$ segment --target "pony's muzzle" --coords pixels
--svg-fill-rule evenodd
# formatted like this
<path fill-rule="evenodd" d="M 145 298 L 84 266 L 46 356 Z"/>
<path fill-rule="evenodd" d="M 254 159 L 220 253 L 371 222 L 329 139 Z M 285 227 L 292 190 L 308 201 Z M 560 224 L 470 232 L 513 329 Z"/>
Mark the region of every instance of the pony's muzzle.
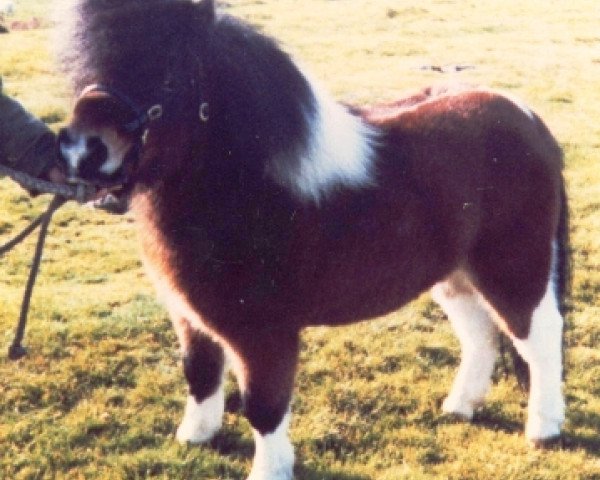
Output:
<path fill-rule="evenodd" d="M 78 183 L 82 181 L 93 183 L 101 174 L 108 160 L 108 149 L 100 137 L 96 136 L 88 136 L 73 131 L 66 128 L 59 130 L 58 139 L 58 156 L 69 181 Z"/>

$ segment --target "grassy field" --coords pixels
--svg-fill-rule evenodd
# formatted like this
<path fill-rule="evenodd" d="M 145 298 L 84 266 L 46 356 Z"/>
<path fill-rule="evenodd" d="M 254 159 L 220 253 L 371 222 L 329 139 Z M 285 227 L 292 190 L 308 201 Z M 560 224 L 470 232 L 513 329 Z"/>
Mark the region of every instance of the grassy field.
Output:
<path fill-rule="evenodd" d="M 454 79 L 501 88 L 526 100 L 546 121 L 565 149 L 571 206 L 574 273 L 573 297 L 569 316 L 566 391 L 568 406 L 563 445 L 547 452 L 527 449 L 523 435 L 526 398 L 513 380 L 498 373 L 489 401 L 472 424 L 455 423 L 441 416 L 440 406 L 459 361 L 459 348 L 440 312 L 425 295 L 401 311 L 375 321 L 339 329 L 311 328 L 304 335 L 291 435 L 297 454 L 296 478 L 301 480 L 492 479 L 600 479 L 600 87 L 600 10 L 596 1 L 486 0 L 481 2 L 378 0 L 230 0 L 228 9 L 275 36 L 341 100 L 360 104 L 395 98 L 407 90 Z M 253 449 L 249 425 L 234 411 L 227 413 L 223 430 L 208 447 L 180 447 L 173 438 L 187 394 L 170 322 L 155 298 L 141 267 L 131 220 L 68 204 L 55 217 L 32 307 L 26 341 L 30 355 L 15 363 L 6 358 L 32 253 L 33 239 L 0 261 L 0 479 L 243 479 L 248 472 Z M 0 71 L 7 90 L 56 129 L 66 120 L 70 106 L 66 85 L 53 64 L 49 0 L 16 0 L 16 18 L 27 19 L 35 15 L 45 20 L 43 29 L 0 35 Z M 0 240 L 6 239 L 44 207 L 48 198 L 31 199 L 8 180 L 0 182 Z M 458 74 L 440 74 L 420 67 L 461 63 L 476 67 Z"/>

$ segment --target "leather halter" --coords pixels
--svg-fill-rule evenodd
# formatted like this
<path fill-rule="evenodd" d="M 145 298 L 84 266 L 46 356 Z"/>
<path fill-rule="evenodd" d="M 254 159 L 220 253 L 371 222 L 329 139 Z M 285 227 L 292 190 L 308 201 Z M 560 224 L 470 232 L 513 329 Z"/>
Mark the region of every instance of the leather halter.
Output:
<path fill-rule="evenodd" d="M 124 131 L 135 136 L 134 149 L 139 152 L 146 139 L 149 123 L 159 119 L 163 114 L 163 106 L 160 104 L 155 104 L 146 110 L 140 107 L 128 96 L 121 91 L 113 87 L 99 83 L 89 85 L 82 90 L 77 101 L 84 99 L 88 96 L 95 93 L 104 94 L 114 99 L 129 109 L 135 118 L 119 126 Z M 107 188 L 112 191 L 124 188 L 128 183 L 130 179 L 130 174 L 126 172 L 127 168 L 134 169 L 137 162 L 137 154 L 125 157 L 122 167 L 124 172 L 120 176 L 109 182 L 103 181 L 97 181 L 94 185 L 97 187 Z"/>
<path fill-rule="evenodd" d="M 120 126 L 128 133 L 142 132 L 142 130 L 149 123 L 160 118 L 163 113 L 163 108 L 161 104 L 156 104 L 145 110 L 139 107 L 133 100 L 118 89 L 99 83 L 89 85 L 83 89 L 79 97 L 81 99 L 92 93 L 103 93 L 117 100 L 122 104 L 128 107 L 130 111 L 134 114 L 134 119 Z"/>
<path fill-rule="evenodd" d="M 87 96 L 94 93 L 99 93 L 104 94 L 116 100 L 127 107 L 132 113 L 134 117 L 131 121 L 125 123 L 119 126 L 126 132 L 136 136 L 136 141 L 133 148 L 139 151 L 145 143 L 148 132 L 148 128 L 150 123 L 161 118 L 163 114 L 163 108 L 162 104 L 156 104 L 145 110 L 135 103 L 131 98 L 121 91 L 116 88 L 100 83 L 95 83 L 87 86 L 81 91 L 78 100 L 82 100 Z M 119 178 L 112 182 L 101 182 L 95 186 L 107 187 L 111 189 L 123 188 L 129 181 L 129 175 L 125 174 Z M 207 123 L 209 120 L 209 102 L 200 102 L 198 113 L 201 123 Z M 136 163 L 135 155 L 130 157 L 128 163 L 131 168 L 131 163 Z"/>

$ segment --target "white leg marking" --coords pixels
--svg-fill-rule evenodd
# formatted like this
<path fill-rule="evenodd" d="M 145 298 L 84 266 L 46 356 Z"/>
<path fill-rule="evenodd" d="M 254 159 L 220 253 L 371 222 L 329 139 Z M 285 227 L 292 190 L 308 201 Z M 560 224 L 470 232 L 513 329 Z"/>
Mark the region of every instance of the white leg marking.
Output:
<path fill-rule="evenodd" d="M 192 395 L 188 396 L 187 402 L 183 419 L 177 431 L 176 438 L 181 443 L 201 443 L 209 441 L 217 432 L 221 428 L 224 411 L 225 398 L 223 385 L 221 384 L 215 393 L 198 404 L 196 400 Z"/>
<path fill-rule="evenodd" d="M 438 284 L 432 290 L 432 295 L 434 299 L 442 308 L 448 317 L 460 342 L 461 348 L 461 362 L 451 390 L 442 407 L 444 412 L 457 415 L 471 421 L 475 409 L 482 404 L 489 390 L 494 366 L 498 351 L 498 330 L 489 314 L 489 310 L 484 302 L 476 292 L 468 293 L 448 293 L 446 284 Z"/>
<path fill-rule="evenodd" d="M 550 280 L 545 294 L 539 305 L 533 313 L 529 337 L 523 340 L 513 338 L 514 345 L 519 353 L 529 365 L 530 371 L 530 393 L 526 431 L 526 437 L 534 444 L 559 436 L 565 413 L 565 405 L 562 393 L 562 336 L 563 320 L 558 307 L 553 282 Z"/>
<path fill-rule="evenodd" d="M 274 432 L 263 436 L 258 431 L 253 431 L 255 442 L 255 453 L 251 473 L 247 480 L 292 480 L 293 476 L 294 454 L 292 445 L 287 435 L 290 421 L 290 414 L 288 413 Z"/>
<path fill-rule="evenodd" d="M 358 117 L 350 113 L 347 109 L 332 98 L 313 80 L 305 76 L 311 86 L 315 100 L 315 112 L 306 112 L 306 120 L 310 130 L 307 144 L 300 149 L 299 156 L 300 162 L 298 168 L 280 167 L 276 159 L 273 163 L 273 168 L 278 178 L 302 198 L 308 199 L 317 203 L 333 188 L 339 185 L 358 188 L 374 184 L 373 163 L 375 155 L 373 147 L 377 140 L 377 132 Z"/>

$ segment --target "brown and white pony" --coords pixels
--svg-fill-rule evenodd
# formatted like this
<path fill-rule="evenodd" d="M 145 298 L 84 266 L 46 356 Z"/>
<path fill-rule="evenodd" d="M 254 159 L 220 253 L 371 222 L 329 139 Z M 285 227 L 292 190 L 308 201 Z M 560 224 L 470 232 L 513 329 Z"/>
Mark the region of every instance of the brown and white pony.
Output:
<path fill-rule="evenodd" d="M 295 456 L 286 434 L 301 330 L 310 325 L 342 325 L 387 314 L 429 289 L 447 314 L 460 338 L 462 358 L 458 374 L 442 410 L 470 419 L 487 394 L 497 353 L 499 332 L 506 333 L 529 366 L 531 383 L 526 438 L 537 445 L 559 436 L 565 407 L 561 390 L 561 341 L 563 320 L 558 307 L 565 289 L 567 212 L 560 148 L 538 116 L 516 100 L 484 88 L 425 90 L 410 98 L 372 108 L 348 108 L 333 101 L 273 41 L 232 17 L 216 13 L 212 0 L 80 0 L 66 57 L 75 87 L 80 93 L 70 125 L 60 133 L 60 148 L 72 181 L 122 185 L 119 194 L 128 197 L 138 224 L 145 265 L 172 318 L 179 337 L 190 394 L 177 438 L 183 442 L 205 442 L 219 430 L 224 407 L 223 378 L 227 365 L 233 366 L 243 395 L 244 411 L 252 427 L 257 445 L 250 480 L 290 480 Z"/>

